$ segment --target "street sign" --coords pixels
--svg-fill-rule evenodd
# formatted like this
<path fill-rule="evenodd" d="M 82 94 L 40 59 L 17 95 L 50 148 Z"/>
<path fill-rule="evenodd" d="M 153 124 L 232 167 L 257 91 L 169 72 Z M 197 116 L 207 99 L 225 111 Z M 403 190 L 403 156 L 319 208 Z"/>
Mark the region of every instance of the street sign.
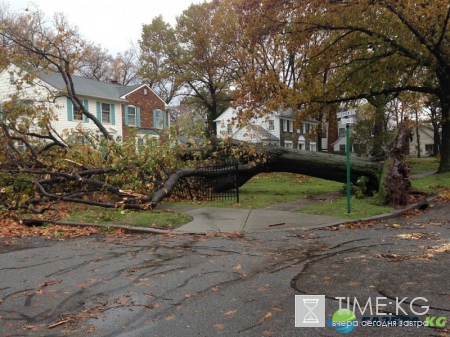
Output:
<path fill-rule="evenodd" d="M 354 122 L 354 118 L 342 118 L 341 121 L 342 124 L 353 124 Z"/>
<path fill-rule="evenodd" d="M 355 115 L 356 114 L 356 110 L 354 109 L 353 109 L 346 111 L 337 113 L 337 118 L 342 118 Z"/>

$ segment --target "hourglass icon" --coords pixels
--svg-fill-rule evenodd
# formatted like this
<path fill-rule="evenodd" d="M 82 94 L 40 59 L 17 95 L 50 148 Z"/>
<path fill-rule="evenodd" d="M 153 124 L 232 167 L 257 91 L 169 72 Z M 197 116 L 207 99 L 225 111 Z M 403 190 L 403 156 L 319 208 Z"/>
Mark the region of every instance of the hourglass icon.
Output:
<path fill-rule="evenodd" d="M 319 323 L 318 317 L 313 313 L 313 309 L 318 305 L 319 299 L 317 299 L 303 298 L 302 300 L 304 305 L 308 310 L 308 311 L 307 315 L 303 318 L 303 323 L 313 324 L 318 323 Z"/>

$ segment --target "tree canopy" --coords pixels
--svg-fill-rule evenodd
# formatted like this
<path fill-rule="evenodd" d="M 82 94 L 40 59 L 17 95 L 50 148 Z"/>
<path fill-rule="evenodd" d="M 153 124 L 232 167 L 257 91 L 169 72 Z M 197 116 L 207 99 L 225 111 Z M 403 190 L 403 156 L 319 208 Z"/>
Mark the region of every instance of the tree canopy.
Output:
<path fill-rule="evenodd" d="M 357 102 L 364 100 L 380 103 L 380 98 L 407 92 L 414 92 L 436 96 L 441 109 L 442 144 L 440 150 L 441 159 L 439 172 L 446 172 L 450 170 L 450 82 L 450 57 L 448 23 L 450 15 L 450 4 L 444 0 L 430 2 L 425 0 L 413 1 L 322 1 L 316 0 L 305 2 L 275 0 L 260 2 L 257 12 L 262 22 L 270 22 L 272 34 L 287 36 L 288 43 L 285 47 L 295 45 L 301 52 L 302 75 L 293 87 L 279 80 L 269 81 L 266 72 L 254 72 L 252 80 L 254 84 L 263 79 L 269 91 L 279 104 L 287 104 L 299 106 L 303 104 L 312 112 L 319 109 L 318 105 L 328 105 L 334 103 Z M 243 95 L 250 95 L 258 102 L 261 96 L 260 86 L 253 86 L 248 79 L 241 86 Z"/>

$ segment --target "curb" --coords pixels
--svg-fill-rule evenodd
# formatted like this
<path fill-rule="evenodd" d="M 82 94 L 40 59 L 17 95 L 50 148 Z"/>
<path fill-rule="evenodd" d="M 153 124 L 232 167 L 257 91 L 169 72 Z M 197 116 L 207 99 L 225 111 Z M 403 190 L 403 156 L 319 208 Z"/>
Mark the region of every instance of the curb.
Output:
<path fill-rule="evenodd" d="M 429 205 L 431 203 L 435 201 L 438 196 L 439 195 L 435 195 L 426 199 L 426 201 L 420 202 L 413 204 L 410 205 L 405 208 L 392 212 L 374 216 L 364 218 L 348 220 L 349 221 L 338 222 L 330 225 L 322 226 L 325 227 L 329 227 L 336 226 L 342 224 L 353 223 L 362 221 L 366 221 L 385 220 L 395 218 L 401 216 L 407 212 L 408 211 L 413 209 L 417 209 L 421 206 L 425 204 Z"/>
<path fill-rule="evenodd" d="M 170 230 L 166 230 L 154 228 L 146 228 L 127 226 L 114 224 L 110 224 L 106 225 L 107 224 L 87 223 L 68 222 L 60 221 L 49 221 L 49 222 L 60 225 L 78 226 L 93 227 L 97 227 L 123 229 L 131 232 L 138 233 L 145 233 L 164 234 L 168 234 L 172 232 Z"/>

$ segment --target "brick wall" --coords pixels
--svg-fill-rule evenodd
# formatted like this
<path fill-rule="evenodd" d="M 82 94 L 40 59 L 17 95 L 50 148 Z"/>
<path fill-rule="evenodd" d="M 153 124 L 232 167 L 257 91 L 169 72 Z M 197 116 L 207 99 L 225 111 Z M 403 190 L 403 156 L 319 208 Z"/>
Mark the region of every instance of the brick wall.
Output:
<path fill-rule="evenodd" d="M 126 96 L 128 101 L 128 105 L 134 105 L 141 108 L 141 128 L 146 129 L 150 129 L 154 127 L 153 122 L 153 110 L 158 109 L 162 110 L 162 111 L 166 110 L 166 106 L 163 100 L 157 96 L 154 92 L 146 87 L 142 87 Z M 128 129 L 129 127 L 125 125 L 125 116 L 124 109 L 125 105 L 122 103 L 122 115 L 123 135 L 126 140 L 128 133 Z M 145 95 L 145 88 L 147 93 Z"/>

